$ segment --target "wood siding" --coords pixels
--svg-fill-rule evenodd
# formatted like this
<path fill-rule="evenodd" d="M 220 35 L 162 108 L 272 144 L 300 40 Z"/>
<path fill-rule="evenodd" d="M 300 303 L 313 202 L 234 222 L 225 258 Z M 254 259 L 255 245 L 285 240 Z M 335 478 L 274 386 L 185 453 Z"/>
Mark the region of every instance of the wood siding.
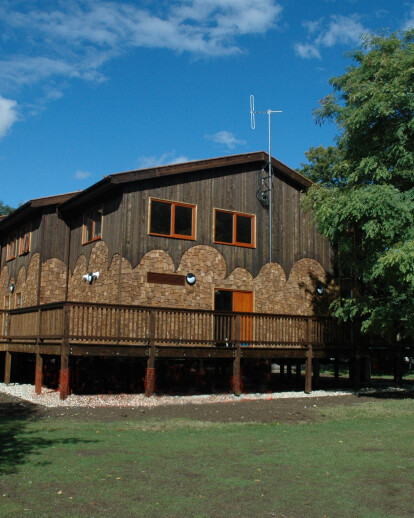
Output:
<path fill-rule="evenodd" d="M 118 252 L 129 261 L 133 268 L 138 264 L 146 253 L 155 249 L 167 250 L 177 268 L 183 255 L 190 247 L 200 244 L 214 246 L 225 258 L 228 275 L 236 267 L 246 268 L 255 277 L 269 258 L 268 209 L 264 208 L 256 197 L 261 170 L 249 170 L 248 165 L 208 172 L 196 172 L 191 174 L 152 178 L 121 185 L 123 192 L 96 203 L 102 205 L 104 214 L 102 236 L 109 250 L 109 263 Z M 276 176 L 274 180 L 273 203 L 273 241 L 272 260 L 281 265 L 287 276 L 296 261 L 306 257 L 316 259 L 328 273 L 332 270 L 332 250 L 328 243 L 315 231 L 310 215 L 304 214 L 300 207 L 301 193 L 296 186 Z M 149 201 L 150 197 L 193 204 L 197 206 L 195 241 L 148 235 Z M 256 235 L 256 247 L 252 248 L 214 244 L 213 229 L 213 208 L 232 210 L 255 215 Z M 71 258 L 70 265 L 72 271 L 79 256 L 85 255 L 87 262 L 94 243 L 82 245 L 82 214 L 80 210 L 72 224 Z"/>

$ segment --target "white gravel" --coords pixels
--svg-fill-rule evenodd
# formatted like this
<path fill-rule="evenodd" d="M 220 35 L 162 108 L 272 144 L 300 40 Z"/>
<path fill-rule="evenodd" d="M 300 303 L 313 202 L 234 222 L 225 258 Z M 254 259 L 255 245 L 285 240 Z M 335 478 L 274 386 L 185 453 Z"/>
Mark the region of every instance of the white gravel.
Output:
<path fill-rule="evenodd" d="M 0 383 L 0 392 L 37 404 L 47 407 L 124 407 L 147 408 L 166 405 L 203 404 L 242 401 L 265 400 L 273 400 L 287 398 L 313 398 L 339 396 L 356 394 L 365 395 L 376 392 L 405 392 L 406 389 L 390 385 L 378 387 L 364 388 L 357 392 L 348 390 L 327 391 L 316 390 L 309 394 L 302 392 L 253 393 L 244 394 L 237 396 L 228 394 L 177 396 L 158 396 L 146 397 L 142 394 L 122 394 L 112 395 L 108 394 L 94 395 L 71 395 L 65 400 L 60 399 L 59 392 L 43 388 L 41 395 L 36 395 L 34 385 L 22 384 L 8 384 Z"/>
<path fill-rule="evenodd" d="M 329 396 L 349 395 L 355 393 L 351 391 L 327 391 L 317 390 L 308 395 L 303 392 L 254 393 L 244 394 L 237 396 L 230 394 L 202 395 L 180 396 L 160 396 L 154 395 L 148 398 L 141 394 L 121 394 L 113 395 L 107 394 L 86 396 L 88 395 L 71 395 L 64 401 L 60 400 L 59 392 L 47 389 L 43 389 L 41 395 L 35 395 L 34 385 L 12 384 L 7 385 L 0 382 L 0 392 L 14 396 L 30 402 L 48 407 L 103 407 L 151 407 L 165 405 L 202 404 L 225 402 L 246 401 L 257 400 L 271 400 L 285 398 L 311 398 Z"/>

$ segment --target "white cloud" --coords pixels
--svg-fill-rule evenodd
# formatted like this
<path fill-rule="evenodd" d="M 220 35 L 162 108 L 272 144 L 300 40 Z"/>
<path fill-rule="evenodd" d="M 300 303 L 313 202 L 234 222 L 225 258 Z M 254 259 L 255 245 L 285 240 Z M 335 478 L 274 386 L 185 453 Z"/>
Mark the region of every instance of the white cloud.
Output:
<path fill-rule="evenodd" d="M 322 20 L 304 22 L 303 25 L 308 31 L 308 41 L 305 43 L 297 43 L 294 45 L 295 51 L 299 56 L 305 59 L 317 58 L 321 59 L 321 50 L 324 48 L 329 48 L 339 44 L 356 44 L 361 41 L 361 36 L 369 31 L 361 24 L 356 15 L 346 16 L 332 15 L 328 23 L 324 25 Z M 312 34 L 313 38 L 309 39 Z"/>
<path fill-rule="evenodd" d="M 246 145 L 246 141 L 237 139 L 233 133 L 224 130 L 216 133 L 212 135 L 205 135 L 205 139 L 206 138 L 218 144 L 223 145 L 229 149 L 234 149 L 238 145 Z"/>
<path fill-rule="evenodd" d="M 326 31 L 321 33 L 315 41 L 316 46 L 331 47 L 339 43 L 343 44 L 354 43 L 358 42 L 362 34 L 367 31 L 355 16 L 347 17 L 333 15 Z"/>
<path fill-rule="evenodd" d="M 157 4 L 150 10 L 126 1 L 77 0 L 53 2 L 53 9 L 42 3 L 38 3 L 38 7 L 12 0 L 3 0 L 0 10 L 1 28 L 7 39 L 8 49 L 16 49 L 8 53 L 10 58 L 0 61 L 0 81 L 8 86 L 45 82 L 50 77 L 57 76 L 95 81 L 102 80 L 101 66 L 110 59 L 132 48 L 142 47 L 153 48 L 163 48 L 175 51 L 208 56 L 230 55 L 243 51 L 237 39 L 244 35 L 263 34 L 275 27 L 283 8 L 274 0 L 182 0 L 165 4 L 157 10 Z M 147 1 L 143 5 L 152 5 Z M 19 4 L 25 7 L 19 10 Z"/>
<path fill-rule="evenodd" d="M 75 178 L 78 179 L 83 180 L 88 178 L 93 175 L 92 174 L 92 173 L 87 171 L 77 170 L 75 174 Z"/>
<path fill-rule="evenodd" d="M 301 44 L 303 43 L 296 43 L 294 46 L 295 52 L 301 57 L 305 59 L 317 58 L 321 60 L 321 56 L 319 51 L 315 45 L 307 43 Z"/>
<path fill-rule="evenodd" d="M 414 5 L 411 9 L 408 19 L 404 24 L 403 26 L 403 30 L 407 30 L 414 29 Z"/>
<path fill-rule="evenodd" d="M 7 99 L 1 96 L 0 97 L 0 138 L 2 138 L 16 121 L 17 119 L 17 102 L 13 100 Z"/>
<path fill-rule="evenodd" d="M 189 157 L 182 155 L 176 156 L 175 151 L 171 151 L 163 154 L 159 156 L 142 156 L 138 158 L 137 163 L 137 168 L 142 169 L 155 167 L 159 166 L 176 164 L 180 163 L 189 162 Z"/>

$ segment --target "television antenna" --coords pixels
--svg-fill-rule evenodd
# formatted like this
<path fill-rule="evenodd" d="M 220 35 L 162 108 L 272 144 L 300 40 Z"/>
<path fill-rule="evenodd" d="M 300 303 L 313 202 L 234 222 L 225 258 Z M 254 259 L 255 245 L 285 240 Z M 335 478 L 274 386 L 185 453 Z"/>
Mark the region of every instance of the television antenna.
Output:
<path fill-rule="evenodd" d="M 268 206 L 269 210 L 269 262 L 272 262 L 272 170 L 271 147 L 271 117 L 272 113 L 282 113 L 282 110 L 273 110 L 269 109 L 265 111 L 256 111 L 254 104 L 254 95 L 250 95 L 250 107 L 251 127 L 254 131 L 256 125 L 255 122 L 255 114 L 267 114 L 268 118 L 268 173 L 266 174 L 264 169 L 262 172 L 261 182 L 259 187 L 260 195 L 259 199 L 263 205 Z"/>

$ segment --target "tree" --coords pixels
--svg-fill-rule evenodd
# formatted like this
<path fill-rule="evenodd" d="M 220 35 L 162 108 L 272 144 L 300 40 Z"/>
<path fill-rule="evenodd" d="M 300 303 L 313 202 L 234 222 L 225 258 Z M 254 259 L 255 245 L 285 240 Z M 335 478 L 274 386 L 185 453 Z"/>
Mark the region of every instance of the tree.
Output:
<path fill-rule="evenodd" d="M 0 199 L 0 215 L 8 215 L 12 213 L 15 209 L 8 205 L 5 205 Z"/>
<path fill-rule="evenodd" d="M 338 266 L 342 283 L 342 292 L 332 305 L 333 314 L 344 320 L 360 318 L 363 332 L 372 331 L 390 339 L 414 337 L 414 87 L 414 30 L 399 33 L 370 35 L 365 36 L 362 46 L 350 53 L 353 63 L 343 75 L 330 80 L 334 92 L 323 99 L 320 106 L 314 113 L 319 124 L 328 121 L 337 124 L 336 146 L 312 148 L 306 153 L 309 163 L 303 166 L 301 171 L 315 181 L 304 200 L 305 208 L 312 211 L 318 230 L 330 240 L 338 251 Z"/>

